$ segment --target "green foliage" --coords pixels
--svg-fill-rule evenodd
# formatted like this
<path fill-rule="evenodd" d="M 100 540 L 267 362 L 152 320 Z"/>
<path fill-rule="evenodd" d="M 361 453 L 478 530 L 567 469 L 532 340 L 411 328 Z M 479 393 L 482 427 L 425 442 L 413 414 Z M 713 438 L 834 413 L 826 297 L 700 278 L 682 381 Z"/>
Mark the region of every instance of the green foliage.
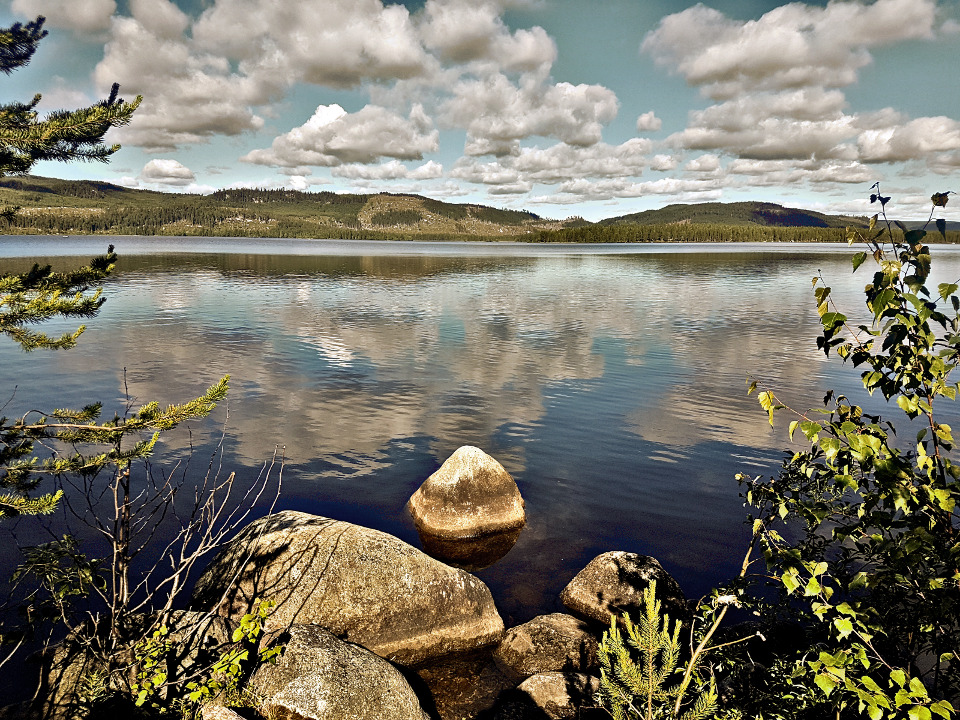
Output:
<path fill-rule="evenodd" d="M 36 108 L 42 97 L 37 93 L 30 102 L 13 102 L 0 104 L 0 175 L 26 173 L 39 160 L 67 161 L 76 160 L 105 161 L 119 149 L 119 145 L 105 146 L 102 141 L 109 128 L 128 124 L 141 100 L 140 96 L 132 103 L 117 98 L 119 87 L 115 83 L 108 98 L 88 108 L 55 111 L 41 120 Z M 24 26 L 18 23 L 8 28 L 0 29 L 0 71 L 7 74 L 29 63 L 39 43 L 47 34 L 42 28 L 45 19 L 41 16 Z"/>
<path fill-rule="evenodd" d="M 791 438 L 805 438 L 809 448 L 788 454 L 776 479 L 740 477 L 748 503 L 758 510 L 755 525 L 768 566 L 784 599 L 778 610 L 789 609 L 791 621 L 803 628 L 808 642 L 780 653 L 768 672 L 768 683 L 805 688 L 806 716 L 781 705 L 774 717 L 825 717 L 911 718 L 952 717 L 951 699 L 960 694 L 960 667 L 952 660 L 960 641 L 960 542 L 956 510 L 960 492 L 960 468 L 949 458 L 954 445 L 951 428 L 937 420 L 939 402 L 956 399 L 958 384 L 949 378 L 960 360 L 960 300 L 957 283 L 943 283 L 934 291 L 927 287 L 932 261 L 925 230 L 910 230 L 887 221 L 884 208 L 889 201 L 876 186 L 871 200 L 882 206 L 867 228 L 848 230 L 849 243 L 862 242 L 867 249 L 852 258 L 855 272 L 871 257 L 877 267 L 864 291 L 872 323 L 855 326 L 834 304 L 822 277 L 812 278 L 822 330 L 817 347 L 859 367 L 864 388 L 894 403 L 918 428 L 915 443 L 898 443 L 893 423 L 868 413 L 844 396 L 828 392 L 822 409 L 796 413 L 789 427 Z M 762 391 L 758 400 L 771 417 L 787 409 L 771 390 Z M 946 192 L 932 197 L 931 215 L 946 204 Z"/>
<path fill-rule="evenodd" d="M 172 712 L 188 718 L 197 716 L 201 707 L 215 698 L 229 706 L 242 702 L 243 685 L 261 663 L 275 664 L 283 649 L 281 645 L 260 646 L 264 623 L 275 606 L 273 601 L 263 601 L 258 604 L 256 612 L 244 615 L 232 636 L 232 643 L 222 651 L 217 659 L 199 673 L 193 673 L 196 679 L 186 680 L 177 673 L 177 668 L 171 668 L 169 659 L 176 649 L 176 643 L 169 639 L 169 629 L 163 625 L 138 644 L 135 649 L 135 662 L 138 668 L 137 679 L 132 691 L 137 707 L 146 705 L 162 713 Z"/>
<path fill-rule="evenodd" d="M 695 655 L 687 665 L 685 674 L 680 665 L 681 650 L 680 635 L 682 628 L 679 622 L 672 624 L 668 615 L 661 612 L 661 602 L 655 598 L 656 582 L 652 581 L 644 591 L 645 611 L 635 626 L 626 613 L 622 619 L 626 635 L 622 635 L 615 617 L 611 616 L 611 628 L 605 632 L 599 647 L 599 656 L 601 667 L 600 698 L 616 720 L 674 718 L 682 720 L 701 720 L 715 716 L 718 697 L 712 677 L 682 716 L 680 710 L 691 678 L 699 678 L 699 655 Z M 639 661 L 634 659 L 634 654 L 639 654 Z"/>
<path fill-rule="evenodd" d="M 45 349 L 60 349 L 73 347 L 84 328 L 52 339 L 43 333 L 30 331 L 27 327 L 58 317 L 80 317 L 87 318 L 95 316 L 105 300 L 98 289 L 91 291 L 94 286 L 102 282 L 114 269 L 117 257 L 111 244 L 106 255 L 94 258 L 89 265 L 66 273 L 53 272 L 51 266 L 34 265 L 29 272 L 18 274 L 6 273 L 0 274 L 0 332 L 14 339 L 24 350 Z"/>
<path fill-rule="evenodd" d="M 373 214 L 370 220 L 372 224 L 379 226 L 408 225 L 414 225 L 422 220 L 423 216 L 418 210 L 385 210 Z"/>

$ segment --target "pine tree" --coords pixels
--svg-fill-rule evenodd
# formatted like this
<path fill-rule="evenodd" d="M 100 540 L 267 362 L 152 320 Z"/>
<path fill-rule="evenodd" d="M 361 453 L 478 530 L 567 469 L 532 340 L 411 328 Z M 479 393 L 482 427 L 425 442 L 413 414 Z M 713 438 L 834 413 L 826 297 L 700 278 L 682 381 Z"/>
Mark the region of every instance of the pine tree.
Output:
<path fill-rule="evenodd" d="M 73 160 L 106 161 L 119 149 L 119 145 L 106 146 L 102 141 L 109 128 L 127 124 L 141 101 L 140 95 L 131 103 L 118 98 L 119 85 L 114 84 L 108 98 L 92 106 L 75 110 L 58 110 L 41 119 L 36 109 L 42 95 L 36 94 L 31 101 L 0 104 L 0 176 L 27 173 L 36 162 L 42 160 L 69 161 Z M 7 74 L 28 64 L 40 41 L 48 34 L 43 29 L 44 17 L 40 15 L 37 19 L 24 25 L 17 23 L 8 28 L 0 29 L 0 71 Z"/>

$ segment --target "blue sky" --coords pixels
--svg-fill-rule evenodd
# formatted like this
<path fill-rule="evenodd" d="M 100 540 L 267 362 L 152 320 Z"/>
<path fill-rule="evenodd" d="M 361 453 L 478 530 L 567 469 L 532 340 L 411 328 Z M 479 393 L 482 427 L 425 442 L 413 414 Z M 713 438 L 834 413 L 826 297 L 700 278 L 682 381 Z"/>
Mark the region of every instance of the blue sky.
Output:
<path fill-rule="evenodd" d="M 852 0 L 785 4 L 755 0 L 718 0 L 704 5 L 662 0 L 414 0 L 403 3 L 359 0 L 0 0 L 0 21 L 8 24 L 44 14 L 49 32 L 30 66 L 4 79 L 6 99 L 27 99 L 39 90 L 44 111 L 93 103 L 119 81 L 123 96 L 145 96 L 131 126 L 112 132 L 123 148 L 108 165 L 41 163 L 33 172 L 47 176 L 100 179 L 139 188 L 202 193 L 229 186 L 283 187 L 342 192 L 416 192 L 433 198 L 529 210 L 553 219 L 579 215 L 591 220 L 682 202 L 765 200 L 831 212 L 866 212 L 870 185 L 880 180 L 898 217 L 924 217 L 933 191 L 960 190 L 960 82 L 953 66 L 960 51 L 960 0 Z"/>

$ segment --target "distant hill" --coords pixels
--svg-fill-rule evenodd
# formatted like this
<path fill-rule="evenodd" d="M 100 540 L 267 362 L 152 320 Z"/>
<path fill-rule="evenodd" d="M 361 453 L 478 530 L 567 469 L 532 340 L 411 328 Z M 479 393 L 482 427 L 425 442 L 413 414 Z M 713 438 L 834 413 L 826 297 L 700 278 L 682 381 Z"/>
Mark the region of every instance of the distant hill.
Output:
<path fill-rule="evenodd" d="M 366 195 L 267 189 L 224 189 L 208 195 L 169 193 L 125 188 L 105 182 L 62 180 L 32 176 L 0 178 L 0 207 L 20 207 L 13 222 L 0 227 L 2 233 L 181 235 L 268 237 L 408 239 L 520 239 L 538 231 L 563 229 L 562 222 L 542 218 L 533 213 L 472 204 L 447 203 L 417 195 L 383 193 Z"/>
<path fill-rule="evenodd" d="M 575 216 L 562 221 L 543 218 L 534 213 L 472 204 L 449 203 L 413 194 L 354 194 L 273 189 L 224 189 L 205 196 L 125 188 L 108 182 L 66 180 L 29 176 L 0 178 L 0 208 L 20 207 L 12 222 L 0 218 L 0 234 L 74 234 L 281 237 L 407 240 L 517 240 L 543 242 L 637 242 L 842 241 L 844 227 L 866 225 L 866 218 L 830 215 L 763 202 L 682 204 L 590 222 Z M 950 222 L 947 230 L 960 229 L 960 223 Z"/>
<path fill-rule="evenodd" d="M 659 225 L 689 223 L 731 225 L 755 225 L 769 227 L 791 227 L 836 228 L 864 225 L 866 219 L 848 216 L 833 216 L 811 211 L 787 207 L 767 202 L 746 202 L 724 203 L 714 202 L 698 204 L 672 204 L 659 209 L 640 212 L 611 218 L 600 221 L 599 225 L 620 225 L 624 224 Z"/>

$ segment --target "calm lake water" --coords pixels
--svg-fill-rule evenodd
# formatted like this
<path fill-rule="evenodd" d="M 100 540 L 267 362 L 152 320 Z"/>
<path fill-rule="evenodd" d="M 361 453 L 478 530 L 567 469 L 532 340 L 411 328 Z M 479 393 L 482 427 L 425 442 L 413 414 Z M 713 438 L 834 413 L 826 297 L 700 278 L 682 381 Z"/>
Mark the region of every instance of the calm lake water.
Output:
<path fill-rule="evenodd" d="M 107 302 L 73 351 L 22 353 L 11 341 L 0 342 L 0 380 L 6 415 L 103 400 L 107 414 L 123 410 L 127 393 L 138 401 L 180 402 L 195 396 L 227 372 L 232 376 L 229 400 L 210 419 L 173 434 L 154 462 L 173 464 L 192 438 L 198 469 L 225 427 L 224 467 L 249 481 L 278 444 L 285 446 L 286 462 L 279 505 L 382 529 L 418 546 L 421 542 L 403 506 L 419 484 L 462 444 L 476 445 L 497 458 L 516 479 L 526 503 L 528 522 L 515 547 L 499 562 L 477 573 L 490 587 L 508 626 L 560 608 L 558 592 L 597 553 L 617 549 L 655 555 L 693 597 L 737 572 L 748 536 L 735 474 L 774 474 L 789 443 L 784 426 L 770 427 L 755 398 L 746 396 L 746 378 L 762 379 L 785 401 L 801 409 L 817 406 L 828 387 L 865 401 L 856 371 L 819 354 L 811 277 L 821 272 L 848 314 L 862 313 L 862 290 L 870 269 L 853 275 L 847 246 L 722 245 L 564 246 L 179 239 L 0 237 L 0 269 L 17 271 L 37 257 L 67 267 L 115 245 L 122 261 L 105 287 Z M 933 248 L 937 281 L 960 278 L 960 248 Z M 29 538 L 33 521 L 21 521 L 16 532 Z"/>

